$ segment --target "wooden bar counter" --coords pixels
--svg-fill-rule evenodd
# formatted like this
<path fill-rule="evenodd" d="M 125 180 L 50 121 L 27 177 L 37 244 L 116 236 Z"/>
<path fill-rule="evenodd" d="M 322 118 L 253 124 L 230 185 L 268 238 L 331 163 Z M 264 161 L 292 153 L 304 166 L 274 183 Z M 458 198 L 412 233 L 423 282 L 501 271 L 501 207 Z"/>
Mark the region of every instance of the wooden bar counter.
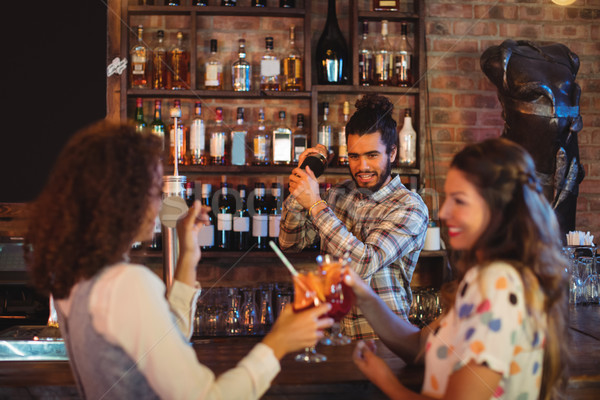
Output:
<path fill-rule="evenodd" d="M 354 343 L 348 346 L 334 347 L 318 346 L 317 350 L 328 357 L 327 362 L 310 364 L 295 362 L 291 354 L 282 359 L 282 369 L 263 399 L 382 399 L 386 398 L 377 388 L 370 384 L 352 362 L 352 354 Z M 579 306 L 570 308 L 570 330 L 572 337 L 572 348 L 573 362 L 570 369 L 569 399 L 600 399 L 600 306 Z M 0 397 L 40 398 L 45 397 L 50 393 L 57 398 L 78 398 L 69 366 L 67 361 L 40 362 L 0 361 Z M 221 338 L 194 341 L 193 346 L 197 353 L 199 360 L 218 374 L 234 366 L 251 348 L 260 338 L 241 338 Z M 378 344 L 378 352 L 386 361 L 404 384 L 419 391 L 423 375 L 423 367 L 408 366 L 381 344 Z"/>

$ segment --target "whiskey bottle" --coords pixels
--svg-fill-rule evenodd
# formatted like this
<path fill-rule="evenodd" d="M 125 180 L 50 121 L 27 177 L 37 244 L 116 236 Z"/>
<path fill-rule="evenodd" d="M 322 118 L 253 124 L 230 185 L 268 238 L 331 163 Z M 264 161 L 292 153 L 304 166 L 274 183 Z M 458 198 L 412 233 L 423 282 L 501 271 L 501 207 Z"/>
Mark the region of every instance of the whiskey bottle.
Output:
<path fill-rule="evenodd" d="M 394 61 L 395 66 L 394 75 L 394 79 L 397 86 L 408 87 L 412 85 L 413 81 L 412 67 L 413 51 L 412 47 L 408 40 L 408 27 L 406 23 L 401 23 L 401 39 L 398 45 L 398 49 L 395 54 Z"/>
<path fill-rule="evenodd" d="M 348 121 L 349 117 L 349 110 L 350 108 L 348 100 L 343 103 L 343 124 L 340 125 L 338 136 L 338 166 L 347 166 L 348 164 L 347 137 L 346 136 L 346 125 Z"/>
<path fill-rule="evenodd" d="M 201 116 L 202 110 L 201 102 L 195 102 L 195 114 L 190 127 L 189 149 L 190 157 L 190 164 L 195 165 L 208 165 L 208 156 L 205 148 L 206 138 L 206 133 L 204 121 Z"/>
<path fill-rule="evenodd" d="M 228 131 L 223 122 L 223 111 L 221 107 L 217 107 L 215 111 L 215 120 L 209 131 L 210 155 L 211 165 L 227 165 L 228 163 L 227 157 L 228 147 Z"/>
<path fill-rule="evenodd" d="M 217 227 L 217 247 L 222 250 L 232 250 L 233 215 L 235 211 L 235 200 L 233 195 L 228 192 L 228 184 L 226 181 L 222 181 L 218 202 Z"/>
<path fill-rule="evenodd" d="M 253 206 L 254 212 L 252 218 L 252 232 L 253 240 L 256 245 L 256 249 L 263 250 L 267 249 L 268 235 L 268 227 L 269 223 L 268 214 L 268 206 L 265 194 L 265 185 L 261 182 L 255 183 Z"/>
<path fill-rule="evenodd" d="M 329 102 L 323 102 L 323 118 L 318 127 L 317 139 L 317 143 L 325 146 L 330 154 L 333 153 L 332 132 L 333 129 L 331 124 L 328 120 L 329 112 Z"/>
<path fill-rule="evenodd" d="M 180 100 L 174 100 L 174 104 L 173 107 L 178 110 L 177 127 L 177 134 L 176 136 L 175 123 L 171 124 L 169 132 L 170 132 L 169 141 L 170 148 L 170 152 L 169 163 L 173 165 L 175 158 L 175 147 L 177 141 L 178 151 L 178 158 L 177 160 L 178 164 L 186 164 L 187 134 L 187 127 L 182 121 L 181 114 L 181 104 Z M 171 114 L 173 117 L 173 112 Z"/>
<path fill-rule="evenodd" d="M 137 132 L 143 132 L 146 127 L 146 123 L 144 119 L 143 106 L 143 102 L 142 98 L 137 98 L 136 101 L 135 122 L 135 128 Z"/>
<path fill-rule="evenodd" d="M 238 58 L 232 65 L 232 85 L 234 91 L 251 91 L 251 66 L 246 59 L 245 39 L 239 39 L 238 44 Z"/>
<path fill-rule="evenodd" d="M 300 113 L 297 116 L 297 121 L 296 128 L 292 135 L 292 150 L 293 148 L 292 163 L 298 164 L 300 154 L 309 147 L 308 142 L 308 135 L 305 129 L 304 124 L 304 114 Z"/>
<path fill-rule="evenodd" d="M 287 165 L 291 163 L 292 137 L 291 129 L 286 124 L 286 115 L 285 111 L 279 111 L 279 122 L 273 131 L 272 139 L 273 141 L 273 163 L 277 165 Z"/>
<path fill-rule="evenodd" d="M 205 64 L 205 88 L 208 90 L 223 90 L 223 66 L 221 61 L 217 55 L 217 39 L 210 39 L 210 56 L 207 60 Z"/>
<path fill-rule="evenodd" d="M 167 50 L 164 43 L 164 31 L 160 29 L 157 33 L 157 42 L 152 51 L 152 89 L 166 89 L 168 85 L 168 72 L 169 68 L 167 56 Z"/>
<path fill-rule="evenodd" d="M 162 120 L 161 113 L 161 100 L 155 100 L 154 113 L 154 118 L 151 122 L 150 127 L 151 125 L 151 132 L 157 135 L 163 139 L 163 144 L 164 146 L 165 132 L 165 125 Z"/>
<path fill-rule="evenodd" d="M 205 206 L 210 207 L 210 211 L 208 213 L 209 221 L 209 225 L 203 225 L 200 230 L 198 234 L 199 244 L 202 250 L 211 250 L 214 248 L 215 240 L 215 221 L 216 221 L 212 206 L 211 196 L 212 184 L 202 184 L 201 200 L 201 204 Z"/>
<path fill-rule="evenodd" d="M 189 72 L 190 68 L 190 54 L 188 49 L 184 46 L 183 39 L 183 32 L 177 32 L 177 43 L 169 50 L 169 62 L 170 66 L 169 73 L 170 80 L 169 88 L 176 90 L 189 89 L 190 87 L 190 81 L 189 83 L 190 76 Z"/>
<path fill-rule="evenodd" d="M 258 124 L 253 133 L 252 141 L 253 155 L 253 165 L 269 165 L 271 161 L 271 157 L 270 153 L 271 147 L 271 139 L 268 131 L 266 128 L 264 110 L 260 109 L 259 111 Z"/>
<path fill-rule="evenodd" d="M 132 47 L 130 51 L 131 61 L 130 75 L 131 87 L 138 89 L 144 89 L 149 88 L 150 78 L 150 68 L 149 64 L 150 60 L 150 52 L 143 40 L 143 26 L 139 25 L 137 29 L 137 42 Z"/>
<path fill-rule="evenodd" d="M 303 66 L 303 58 L 295 43 L 295 27 L 293 24 L 290 28 L 289 39 L 287 51 L 287 55 L 284 59 L 283 64 L 283 71 L 284 91 L 304 91 Z"/>
<path fill-rule="evenodd" d="M 273 50 L 273 37 L 265 37 L 265 52 L 261 58 L 260 71 L 260 89 L 267 91 L 281 91 L 280 74 L 280 62 Z"/>
<path fill-rule="evenodd" d="M 362 38 L 359 47 L 359 61 L 358 65 L 359 69 L 359 84 L 363 86 L 368 86 L 373 84 L 374 54 L 374 48 L 370 37 L 368 34 L 368 21 L 363 21 L 362 24 L 363 29 Z"/>
<path fill-rule="evenodd" d="M 233 249 L 239 251 L 244 251 L 250 248 L 251 243 L 250 228 L 250 216 L 247 205 L 246 196 L 246 186 L 240 183 L 237 187 L 239 198 L 239 206 L 236 211 L 233 218 Z"/>
<path fill-rule="evenodd" d="M 268 231 L 269 239 L 275 241 L 273 242 L 278 243 L 278 240 L 280 228 L 280 223 L 282 211 L 282 198 L 281 187 L 277 182 L 273 182 L 271 186 L 271 198 L 269 214 L 269 226 Z"/>
<path fill-rule="evenodd" d="M 398 11 L 399 9 L 399 0 L 373 0 L 373 11 Z"/>
<path fill-rule="evenodd" d="M 244 107 L 237 107 L 237 125 L 232 129 L 230 142 L 231 144 L 231 165 L 235 165 L 242 166 L 247 164 L 247 158 L 246 154 L 248 130 L 244 120 Z"/>
<path fill-rule="evenodd" d="M 378 38 L 374 56 L 374 83 L 380 86 L 390 85 L 393 69 L 393 55 L 392 48 L 387 37 L 388 33 L 388 20 L 381 20 L 381 34 Z"/>
<path fill-rule="evenodd" d="M 406 108 L 404 114 L 404 123 L 399 132 L 399 165 L 402 167 L 414 167 L 416 164 L 416 133 L 413 127 L 412 122 L 411 112 L 410 108 Z"/>

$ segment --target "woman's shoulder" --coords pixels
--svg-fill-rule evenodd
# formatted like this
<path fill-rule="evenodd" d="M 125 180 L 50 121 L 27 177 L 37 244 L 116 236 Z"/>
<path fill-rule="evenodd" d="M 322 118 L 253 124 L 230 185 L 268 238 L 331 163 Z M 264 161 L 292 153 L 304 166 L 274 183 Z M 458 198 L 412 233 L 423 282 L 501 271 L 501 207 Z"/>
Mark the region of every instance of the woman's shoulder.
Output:
<path fill-rule="evenodd" d="M 139 286 L 148 286 L 161 289 L 165 285 L 158 276 L 147 267 L 143 265 L 125 262 L 121 262 L 107 267 L 101 272 L 95 285 L 95 288 L 103 288 L 106 290 L 130 290 L 134 287 Z"/>

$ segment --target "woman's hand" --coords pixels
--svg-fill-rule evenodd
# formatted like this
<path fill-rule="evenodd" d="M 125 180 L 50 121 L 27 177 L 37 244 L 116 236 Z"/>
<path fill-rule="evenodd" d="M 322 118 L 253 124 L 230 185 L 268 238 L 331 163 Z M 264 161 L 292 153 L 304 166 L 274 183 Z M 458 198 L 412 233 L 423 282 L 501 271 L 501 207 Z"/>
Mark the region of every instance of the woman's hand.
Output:
<path fill-rule="evenodd" d="M 391 398 L 400 398 L 407 390 L 398 380 L 392 371 L 382 358 L 378 357 L 375 353 L 376 349 L 375 343 L 371 340 L 367 341 L 359 341 L 357 344 L 353 353 L 353 360 L 356 365 L 365 375 L 372 382 Z"/>
<path fill-rule="evenodd" d="M 272 348 L 275 355 L 280 360 L 285 354 L 303 349 L 314 345 L 324 336 L 323 329 L 331 327 L 334 321 L 330 318 L 319 318 L 330 310 L 331 306 L 328 302 L 317 307 L 295 313 L 291 305 L 286 306 L 277 319 L 271 330 L 265 337 L 262 342 Z"/>
<path fill-rule="evenodd" d="M 364 282 L 356 272 L 351 268 L 351 267 L 347 266 L 342 269 L 342 273 L 344 277 L 344 282 L 350 287 L 351 287 L 356 297 L 356 301 L 359 308 L 363 304 L 371 299 L 375 298 L 377 295 L 368 284 Z"/>
<path fill-rule="evenodd" d="M 200 246 L 198 240 L 198 235 L 202 226 L 209 223 L 208 211 L 210 211 L 209 207 L 201 206 L 200 201 L 196 200 L 189 209 L 186 215 L 179 219 L 177 223 L 177 232 L 179 243 L 179 255 L 175 277 L 178 280 L 193 286 L 196 281 L 196 268 L 201 256 Z"/>

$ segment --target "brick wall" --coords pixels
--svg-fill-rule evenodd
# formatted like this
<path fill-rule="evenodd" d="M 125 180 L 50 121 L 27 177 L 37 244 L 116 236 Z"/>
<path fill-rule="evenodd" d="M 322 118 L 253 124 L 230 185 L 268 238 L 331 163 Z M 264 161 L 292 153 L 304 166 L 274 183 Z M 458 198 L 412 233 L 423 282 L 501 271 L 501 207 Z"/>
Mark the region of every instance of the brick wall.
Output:
<path fill-rule="evenodd" d="M 600 243 L 600 21 L 600 0 L 578 0 L 571 6 L 563 7 L 556 5 L 549 0 L 483 0 L 426 0 L 426 33 L 428 57 L 428 78 L 430 97 L 428 110 L 435 164 L 435 177 L 432 168 L 427 169 L 427 186 L 436 186 L 439 192 L 443 187 L 443 181 L 452 155 L 466 143 L 500 135 L 502 128 L 501 108 L 496 96 L 496 90 L 481 71 L 479 65 L 480 54 L 491 45 L 497 45 L 506 39 L 523 39 L 540 43 L 555 42 L 563 43 L 579 56 L 581 66 L 576 80 L 583 89 L 580 102 L 584 128 L 579 134 L 580 157 L 587 175 L 580 186 L 576 225 L 578 230 L 589 231 L 596 236 L 596 243 Z"/>

